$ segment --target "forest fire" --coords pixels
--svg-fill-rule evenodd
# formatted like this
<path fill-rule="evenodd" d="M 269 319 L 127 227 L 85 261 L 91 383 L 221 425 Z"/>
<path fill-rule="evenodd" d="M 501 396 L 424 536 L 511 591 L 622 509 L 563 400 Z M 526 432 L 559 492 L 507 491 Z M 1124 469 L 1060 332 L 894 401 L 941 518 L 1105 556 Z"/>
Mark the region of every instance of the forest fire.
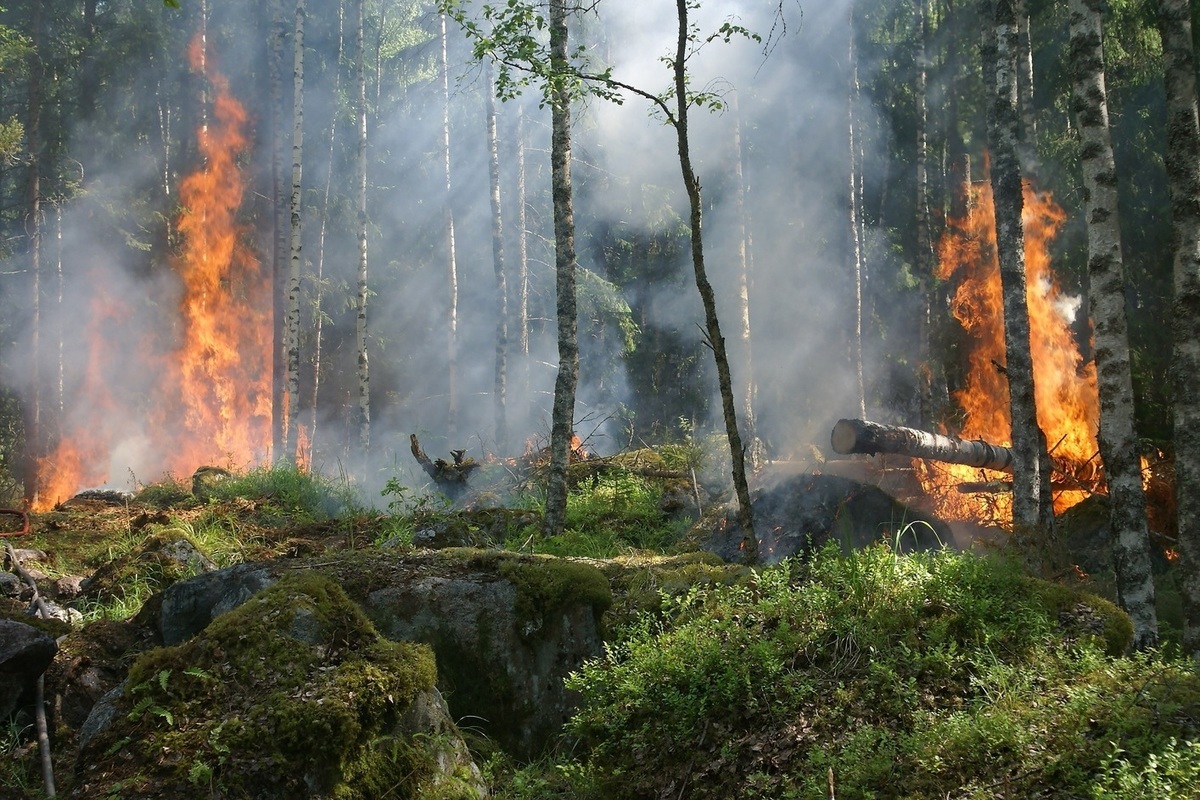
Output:
<path fill-rule="evenodd" d="M 1064 296 L 1051 268 L 1050 245 L 1066 217 L 1048 193 L 1040 192 L 1026 184 L 1024 195 L 1025 250 L 1035 392 L 1039 425 L 1045 434 L 1055 466 L 1054 505 L 1058 513 L 1079 502 L 1102 483 L 1097 439 L 1098 397 L 1094 362 L 1084 362 L 1071 327 L 1080 301 Z M 1005 354 L 1001 285 L 997 258 L 991 187 L 987 181 L 969 186 L 969 211 L 964 219 L 951 221 L 938 247 L 939 278 L 958 282 L 951 304 L 952 312 L 970 338 L 969 366 L 964 388 L 954 395 L 962 413 L 961 437 L 1008 445 L 1011 441 L 1007 382 L 1004 373 Z M 1003 492 L 960 492 L 960 483 L 986 484 L 1007 476 L 967 466 L 921 462 L 917 467 L 938 515 L 947 519 L 972 519 L 1005 524 L 1011 520 L 1011 495 Z"/>
<path fill-rule="evenodd" d="M 214 95 L 211 119 L 197 131 L 201 165 L 180 184 L 180 203 L 184 209 L 177 222 L 182 244 L 172 265 L 179 281 L 155 305 L 171 317 L 157 327 L 171 330 L 169 341 L 159 341 L 161 334 L 143 334 L 139 341 L 121 342 L 132 322 L 151 311 L 131 306 L 109 292 L 98 277 L 88 283 L 92 298 L 85 327 L 89 349 L 80 393 L 81 407 L 69 410 L 58 445 L 40 462 L 41 480 L 35 510 L 44 509 L 77 493 L 81 488 L 108 482 L 116 451 L 153 441 L 155 454 L 139 453 L 140 467 L 157 476 L 163 473 L 188 474 L 202 464 L 213 463 L 250 464 L 269 456 L 271 412 L 271 324 L 270 281 L 246 243 L 246 231 L 238 219 L 246 184 L 236 159 L 247 146 L 247 112 L 230 93 L 227 80 L 203 60 L 197 39 L 188 53 L 193 70 L 203 69 Z M 121 376 L 135 370 L 150 372 L 146 391 L 129 390 Z"/>

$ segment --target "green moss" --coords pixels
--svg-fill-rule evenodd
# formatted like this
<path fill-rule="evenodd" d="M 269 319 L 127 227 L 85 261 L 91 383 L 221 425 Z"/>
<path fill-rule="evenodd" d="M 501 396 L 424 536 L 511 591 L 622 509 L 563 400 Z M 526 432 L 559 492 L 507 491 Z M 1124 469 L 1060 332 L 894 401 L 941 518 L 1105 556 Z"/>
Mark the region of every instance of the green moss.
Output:
<path fill-rule="evenodd" d="M 612 596 L 608 582 L 602 573 L 591 565 L 549 557 L 518 557 L 505 559 L 500 562 L 498 572 L 516 588 L 515 610 L 522 635 L 529 635 L 541 628 L 545 619 L 566 606 L 575 604 L 590 605 L 598 616 L 612 605 Z"/>
<path fill-rule="evenodd" d="M 1051 614 L 1063 624 L 1069 636 L 1088 635 L 1095 636 L 1104 642 L 1104 651 L 1111 656 L 1118 656 L 1127 653 L 1132 644 L 1134 632 L 1132 622 L 1128 615 L 1112 602 L 1094 594 L 1051 582 L 1030 578 L 1029 583 Z"/>
<path fill-rule="evenodd" d="M 131 667 L 125 695 L 126 718 L 103 737 L 110 752 L 97 762 L 115 778 L 157 787 L 142 796 L 185 796 L 201 778 L 230 796 L 286 797 L 325 794 L 347 799 L 379 796 L 365 786 L 402 787 L 397 796 L 411 796 L 434 772 L 434 760 L 419 757 L 419 745 L 403 749 L 412 756 L 388 760 L 372 750 L 378 738 L 389 736 L 418 693 L 433 686 L 437 674 L 432 653 L 425 645 L 382 640 L 364 614 L 332 580 L 314 572 L 287 576 L 234 611 L 217 618 L 203 634 L 185 644 L 146 652 Z"/>

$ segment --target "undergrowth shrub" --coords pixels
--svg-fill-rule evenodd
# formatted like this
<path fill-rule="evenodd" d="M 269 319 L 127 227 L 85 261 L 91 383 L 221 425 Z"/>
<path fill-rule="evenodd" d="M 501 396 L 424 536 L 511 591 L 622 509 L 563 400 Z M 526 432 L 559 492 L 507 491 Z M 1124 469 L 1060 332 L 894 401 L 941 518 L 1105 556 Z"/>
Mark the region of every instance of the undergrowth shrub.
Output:
<path fill-rule="evenodd" d="M 1152 654 L 1114 658 L 1103 617 L 1120 613 L 1099 598 L 1032 580 L 1010 563 L 946 551 L 902 557 L 883 545 L 844 555 L 831 545 L 805 565 L 790 563 L 764 570 L 751 585 L 699 589 L 664 601 L 665 614 L 641 619 L 620 642 L 568 679 L 583 701 L 568 727 L 585 754 L 570 764 L 578 797 L 828 798 L 832 779 L 838 798 L 1036 797 L 1132 797 L 1120 787 L 1140 776 L 1169 785 L 1192 786 L 1198 764 L 1192 741 L 1200 737 L 1200 682 L 1191 666 Z M 1073 616 L 1064 616 L 1063 592 L 1071 594 Z"/>
<path fill-rule="evenodd" d="M 262 514 L 318 520 L 327 520 L 356 509 L 359 504 L 355 490 L 347 480 L 330 478 L 316 472 L 285 464 L 258 468 L 213 484 L 206 489 L 208 498 L 219 500 L 241 498 L 263 502 Z"/>

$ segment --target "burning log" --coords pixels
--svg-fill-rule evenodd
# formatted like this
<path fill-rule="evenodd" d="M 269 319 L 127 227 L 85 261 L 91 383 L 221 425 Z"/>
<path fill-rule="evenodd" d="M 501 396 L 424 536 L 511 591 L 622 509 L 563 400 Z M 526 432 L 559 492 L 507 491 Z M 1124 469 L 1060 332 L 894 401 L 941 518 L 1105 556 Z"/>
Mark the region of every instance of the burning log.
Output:
<path fill-rule="evenodd" d="M 1013 453 L 1009 448 L 977 440 L 966 440 L 905 427 L 888 425 L 857 419 L 840 419 L 834 427 L 831 436 L 831 444 L 834 451 L 840 454 L 862 453 L 866 454 L 887 453 L 934 460 L 1000 471 L 1012 470 Z"/>
<path fill-rule="evenodd" d="M 451 450 L 453 462 L 448 462 L 443 459 L 430 460 L 421 447 L 416 434 L 410 434 L 410 449 L 418 463 L 446 496 L 454 501 L 466 491 L 469 475 L 480 466 L 474 459 L 465 457 L 466 450 Z"/>

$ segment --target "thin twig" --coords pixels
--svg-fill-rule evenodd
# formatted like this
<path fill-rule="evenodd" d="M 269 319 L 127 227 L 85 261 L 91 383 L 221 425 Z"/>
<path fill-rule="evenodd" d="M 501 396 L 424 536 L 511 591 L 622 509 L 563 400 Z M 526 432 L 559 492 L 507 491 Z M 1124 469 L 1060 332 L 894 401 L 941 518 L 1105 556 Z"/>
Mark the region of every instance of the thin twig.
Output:
<path fill-rule="evenodd" d="M 45 793 L 50 799 L 56 796 L 53 768 L 45 709 L 44 674 L 38 676 L 35 686 L 35 719 Z M 50 611 L 41 597 L 35 580 L 22 566 L 10 542 L 4 541 L 5 550 L 16 572 L 33 590 L 33 603 L 42 619 L 51 619 Z"/>

